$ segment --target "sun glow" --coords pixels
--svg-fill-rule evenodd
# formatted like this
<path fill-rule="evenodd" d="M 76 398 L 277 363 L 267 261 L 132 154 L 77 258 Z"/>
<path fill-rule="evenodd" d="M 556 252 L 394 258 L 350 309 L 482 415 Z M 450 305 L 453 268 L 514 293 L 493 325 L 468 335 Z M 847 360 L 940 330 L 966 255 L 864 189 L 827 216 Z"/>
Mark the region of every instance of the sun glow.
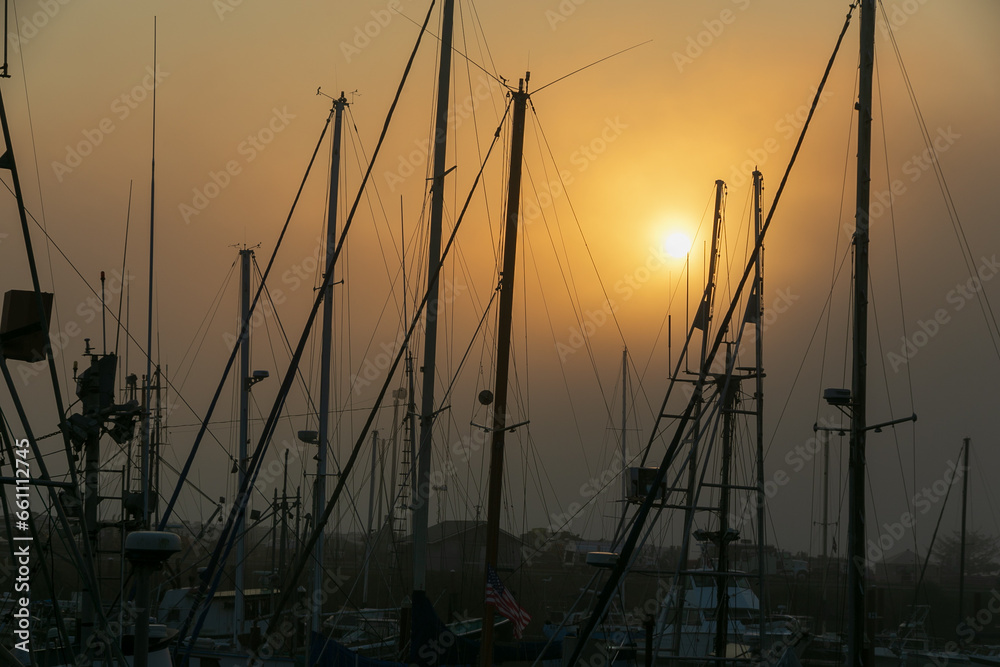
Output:
<path fill-rule="evenodd" d="M 681 231 L 677 231 L 666 236 L 663 242 L 663 250 L 671 257 L 679 259 L 683 259 L 691 249 L 692 242 L 689 236 L 685 233 Z"/>

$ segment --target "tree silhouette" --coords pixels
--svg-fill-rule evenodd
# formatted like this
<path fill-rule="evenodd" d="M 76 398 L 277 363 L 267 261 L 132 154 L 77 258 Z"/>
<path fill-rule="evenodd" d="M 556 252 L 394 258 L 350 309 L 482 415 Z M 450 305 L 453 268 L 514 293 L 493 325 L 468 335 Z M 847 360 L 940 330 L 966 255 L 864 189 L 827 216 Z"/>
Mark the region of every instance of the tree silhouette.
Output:
<path fill-rule="evenodd" d="M 979 530 L 971 530 L 967 532 L 965 554 L 965 572 L 969 575 L 980 575 L 989 574 L 1000 570 L 1000 538 Z M 961 535 L 956 531 L 948 535 L 940 538 L 932 553 L 933 561 L 942 568 L 944 572 L 957 575 L 959 571 L 961 550 Z"/>

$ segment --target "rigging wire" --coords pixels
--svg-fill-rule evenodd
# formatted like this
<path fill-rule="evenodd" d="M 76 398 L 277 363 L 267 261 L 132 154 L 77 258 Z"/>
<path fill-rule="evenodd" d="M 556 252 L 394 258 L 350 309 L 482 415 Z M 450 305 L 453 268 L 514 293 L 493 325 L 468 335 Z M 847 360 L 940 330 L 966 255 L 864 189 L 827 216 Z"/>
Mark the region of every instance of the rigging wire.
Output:
<path fill-rule="evenodd" d="M 553 346 L 557 347 L 559 342 L 555 333 L 552 316 L 544 291 L 540 291 L 539 293 L 552 341 Z M 534 252 L 530 235 L 525 235 L 525 256 L 530 255 L 533 261 L 532 266 L 536 277 L 541 283 L 541 276 L 538 265 L 536 253 Z M 578 439 L 582 444 L 584 439 L 574 402 L 570 399 L 569 406 L 572 416 L 572 423 Z M 558 364 L 559 371 L 567 397 L 571 398 L 572 393 L 564 362 Z M 590 471 L 590 463 L 585 449 L 580 448 L 586 468 Z"/>
<path fill-rule="evenodd" d="M 197 341 L 197 346 L 194 351 L 195 358 L 197 357 L 207 337 L 209 329 L 219 311 L 222 302 L 222 298 L 230 283 L 235 272 L 236 260 L 234 260 L 216 293 L 183 354 L 178 366 L 183 369 L 189 353 Z M 180 379 L 179 388 L 183 388 L 191 371 L 194 367 L 194 360 Z M 203 326 L 205 330 L 199 341 Z"/>
<path fill-rule="evenodd" d="M 652 42 L 652 39 L 641 42 L 599 59 L 583 67 L 579 68 L 548 83 L 536 89 L 533 94 L 536 94 L 549 87 L 567 78 L 607 60 Z"/>
<path fill-rule="evenodd" d="M 373 409 L 365 423 L 349 458 L 342 471 L 335 489 L 322 518 L 318 519 L 315 524 L 317 528 L 308 540 L 306 550 L 311 549 L 320 536 L 322 527 L 328 520 L 345 484 L 346 478 L 355 463 L 376 415 Z M 402 347 L 396 355 L 381 389 L 376 403 L 380 404 L 388 388 L 391 378 L 401 359 L 407 343 L 419 320 L 420 315 L 430 295 L 426 292 L 410 324 Z M 381 136 L 362 184 L 362 190 L 372 170 L 405 81 L 420 42 L 421 35 L 417 40 L 384 125 Z M 473 184 L 472 189 L 452 230 L 441 256 L 441 263 L 454 245 L 454 241 L 475 190 L 478 185 L 486 163 L 484 162 Z M 348 217 L 333 259 L 334 262 L 342 247 L 360 197 L 360 192 Z M 283 591 L 275 607 L 271 623 L 275 623 L 291 593 L 289 587 L 283 587 Z M 307 559 L 304 550 L 292 572 L 295 577 L 301 572 Z M 308 329 L 318 308 L 318 300 L 313 306 L 304 333 L 308 333 Z M 255 453 L 254 460 L 254 477 L 259 467 L 260 457 Z M 257 449 L 267 447 L 266 430 Z M 494 134 L 494 141 L 486 155 L 488 160 L 500 132 Z M 424 21 L 429 21 L 433 7 L 433 2 Z M 435 275 L 430 277 L 436 281 L 440 273 L 440 264 Z M 282 401 L 279 398 L 274 408 L 279 408 Z M 273 408 L 269 421 L 273 421 L 275 412 Z M 248 483 L 252 483 L 253 479 L 248 479 Z"/>
<path fill-rule="evenodd" d="M 128 244 L 128 236 L 130 224 L 130 215 L 133 181 L 130 179 L 128 200 L 125 225 L 125 232 L 124 236 L 121 275 L 122 284 L 119 293 L 119 300 L 116 320 L 120 321 L 122 306 L 122 302 L 125 290 L 126 272 L 126 264 Z M 118 355 L 121 326 L 116 326 L 116 334 L 114 350 L 116 356 Z"/>
<path fill-rule="evenodd" d="M 597 265 L 585 236 L 578 216 L 576 212 L 561 172 L 558 172 L 559 180 L 565 194 L 571 213 L 572 218 L 576 225 L 588 257 L 598 279 L 605 301 L 610 304 L 611 300 L 597 270 Z M 535 118 L 539 134 L 550 157 L 555 165 L 554 155 L 548 141 L 533 103 L 531 106 L 532 114 Z M 613 311 L 610 316 L 616 327 L 622 342 L 626 343 L 623 331 Z"/>
<path fill-rule="evenodd" d="M 777 189 L 775 196 L 754 247 L 754 256 L 759 252 L 805 137 L 840 47 L 849 26 L 856 4 L 852 4 L 811 104 L 791 157 Z M 620 558 L 613 570 L 599 600 L 580 635 L 580 642 L 574 649 L 570 662 L 576 662 L 598 619 L 606 612 L 607 605 L 630 558 L 639 536 L 638 527 L 634 525 L 623 545 Z M 680 441 L 680 435 L 691 417 L 694 402 L 690 400 L 672 441 L 652 482 L 655 486 L 662 482 L 666 472 L 665 466 L 671 461 Z M 714 360 L 722 341 L 722 333 L 727 329 L 737 305 L 732 303 L 724 315 L 710 353 L 707 357 L 706 367 Z M 650 493 L 632 518 L 636 525 L 644 522 L 652 506 L 653 497 Z M 656 438 L 658 430 L 670 392 L 668 391 L 646 447 L 651 447 Z M 751 274 L 755 265 L 752 260 L 746 267 L 736 293 L 741 293 Z M 700 394 L 705 382 L 705 367 L 700 372 L 694 395 Z M 688 332 L 682 355 L 686 353 L 694 328 Z M 685 526 L 685 540 L 688 533 L 689 526 Z M 682 361 L 678 360 L 678 371 Z"/>
<path fill-rule="evenodd" d="M 222 391 L 227 377 L 232 368 L 238 353 L 238 347 L 234 346 L 215 394 L 203 419 L 201 429 L 196 437 L 176 488 L 161 518 L 159 529 L 163 529 L 170 515 L 180 489 L 188 475 L 199 445 L 203 437 Z M 241 322 L 241 329 L 236 339 L 241 338 L 249 328 L 255 306 L 260 297 L 262 289 L 273 265 L 277 252 L 280 247 L 314 161 L 330 123 L 330 117 L 328 117 L 321 133 L 319 140 L 307 166 L 305 174 L 294 199 L 267 266 L 262 276 L 261 285 L 256 292 L 246 321 Z"/>
<path fill-rule="evenodd" d="M 930 162 L 945 204 L 952 227 L 970 279 L 978 278 L 970 245 L 955 204 L 935 147 L 917 98 L 916 93 L 903 61 L 902 56 L 884 5 L 879 5 L 883 15 L 887 34 L 899 67 L 906 90 L 928 155 L 932 158 Z M 1000 360 L 1000 327 L 991 305 L 983 290 L 976 290 L 976 298 L 988 330 L 996 356 Z"/>
<path fill-rule="evenodd" d="M 470 57 L 453 46 L 452 51 L 464 59 L 469 63 L 503 86 L 507 88 L 506 80 L 499 76 L 490 72 Z M 421 26 L 417 21 L 406 15 L 406 13 L 397 9 L 396 12 L 405 19 L 418 26 Z M 433 32 L 423 29 L 424 32 L 440 42 L 441 42 L 441 37 Z"/>
<path fill-rule="evenodd" d="M 441 399 L 441 404 L 437 411 L 439 412 L 444 410 L 456 382 L 468 358 L 470 352 L 486 319 L 495 300 L 495 296 L 499 293 L 500 286 L 498 284 L 484 310 L 483 314 L 478 323 L 474 332 L 470 337 L 470 341 L 455 371 L 449 384 L 443 393 Z"/>
<path fill-rule="evenodd" d="M 45 202 L 40 175 L 36 141 L 34 132 L 33 117 L 28 89 L 28 80 L 26 72 L 24 52 L 21 47 L 21 30 L 14 30 L 13 33 L 16 37 L 22 76 L 28 126 L 33 159 L 36 184 L 39 195 L 39 208 L 41 219 L 41 227 L 44 232 L 47 228 L 47 221 L 45 213 Z M 46 259 L 49 271 L 49 279 L 54 291 L 56 284 L 50 244 L 46 242 Z M 10 3 L 14 10 L 14 24 L 18 26 L 17 2 Z M 62 360 L 64 377 L 68 376 L 66 364 L 68 359 L 64 356 Z M 56 308 L 55 312 L 57 328 L 61 328 L 59 310 Z M 4 72 L 6 75 L 6 57 Z M 5 0 L 5 10 L 7 5 Z"/>

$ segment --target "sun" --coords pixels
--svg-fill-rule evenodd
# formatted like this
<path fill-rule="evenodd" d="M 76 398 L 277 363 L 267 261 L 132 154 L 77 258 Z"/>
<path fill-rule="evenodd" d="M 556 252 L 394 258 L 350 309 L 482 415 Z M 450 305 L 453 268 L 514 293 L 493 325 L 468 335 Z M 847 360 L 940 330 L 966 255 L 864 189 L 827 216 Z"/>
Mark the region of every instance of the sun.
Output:
<path fill-rule="evenodd" d="M 685 233 L 681 231 L 677 231 L 670 234 L 664 239 L 663 246 L 666 253 L 671 257 L 679 259 L 683 259 L 690 250 L 692 242 L 689 236 Z"/>

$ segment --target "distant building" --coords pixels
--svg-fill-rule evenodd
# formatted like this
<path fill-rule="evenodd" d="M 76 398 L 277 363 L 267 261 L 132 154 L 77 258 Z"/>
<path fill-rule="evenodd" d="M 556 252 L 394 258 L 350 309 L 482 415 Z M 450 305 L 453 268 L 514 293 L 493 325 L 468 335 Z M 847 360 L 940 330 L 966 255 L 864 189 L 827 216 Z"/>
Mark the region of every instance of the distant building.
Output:
<path fill-rule="evenodd" d="M 480 571 L 485 563 L 486 543 L 486 523 L 482 521 L 447 520 L 428 527 L 427 568 L 429 572 L 463 572 L 474 568 Z M 498 570 L 512 570 L 519 566 L 521 561 L 521 540 L 501 529 L 499 539 L 497 566 Z M 412 541 L 407 545 L 412 549 Z"/>
<path fill-rule="evenodd" d="M 885 557 L 881 562 L 877 563 L 875 570 L 875 579 L 889 583 L 915 585 L 919 578 L 923 567 L 925 558 L 907 548 L 902 552 L 894 555 Z M 924 578 L 938 580 L 939 576 L 939 566 L 930 564 Z"/>

